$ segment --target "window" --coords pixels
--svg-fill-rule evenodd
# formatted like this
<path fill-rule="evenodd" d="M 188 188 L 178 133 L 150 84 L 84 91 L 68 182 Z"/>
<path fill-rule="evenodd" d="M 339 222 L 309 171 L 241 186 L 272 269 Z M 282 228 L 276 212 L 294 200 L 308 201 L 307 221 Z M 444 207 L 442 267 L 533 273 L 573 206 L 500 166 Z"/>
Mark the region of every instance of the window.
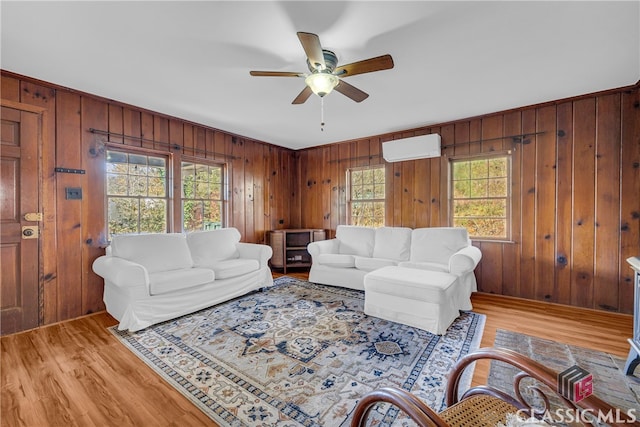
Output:
<path fill-rule="evenodd" d="M 222 165 L 210 165 L 191 162 L 182 162 L 181 166 L 182 182 L 182 201 L 183 231 L 209 230 L 220 228 L 224 225 L 224 177 Z"/>
<path fill-rule="evenodd" d="M 182 221 L 182 231 L 210 230 L 225 226 L 226 198 L 225 168 L 223 164 L 208 164 L 185 160 L 180 163 L 181 198 L 174 198 L 170 191 L 169 172 L 174 169 L 169 156 L 151 155 L 144 153 L 118 151 L 109 149 L 106 153 L 106 194 L 108 235 L 164 232 L 180 228 L 175 223 L 169 224 L 170 213 L 174 212 L 174 206 L 181 202 L 182 216 L 174 221 Z"/>
<path fill-rule="evenodd" d="M 136 233 L 167 232 L 167 207 L 168 203 L 167 178 L 167 158 L 108 150 L 106 154 L 106 169 L 107 219 L 108 235 Z"/>
<path fill-rule="evenodd" d="M 510 239 L 510 194 L 509 190 L 510 176 L 510 154 L 488 156 L 469 159 L 454 159 L 450 161 L 451 173 L 451 185 L 450 192 L 451 196 L 450 223 L 454 226 L 467 228 L 470 237 L 475 238 L 498 239 Z"/>
<path fill-rule="evenodd" d="M 384 225 L 385 221 L 385 166 L 377 166 L 353 169 L 348 170 L 347 173 L 349 187 L 348 198 L 348 223 L 352 225 L 375 227 L 380 227 Z"/>

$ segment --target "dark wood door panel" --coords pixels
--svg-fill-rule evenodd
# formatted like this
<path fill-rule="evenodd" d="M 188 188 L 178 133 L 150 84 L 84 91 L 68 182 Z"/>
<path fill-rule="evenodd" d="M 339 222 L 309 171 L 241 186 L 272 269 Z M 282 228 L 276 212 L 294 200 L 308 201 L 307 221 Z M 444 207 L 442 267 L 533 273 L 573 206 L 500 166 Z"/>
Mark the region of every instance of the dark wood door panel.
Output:
<path fill-rule="evenodd" d="M 15 330 L 20 322 L 21 315 L 20 286 L 20 260 L 20 244 L 5 243 L 4 240 L 0 248 L 0 255 L 2 258 L 2 272 L 0 275 L 0 309 L 2 313 L 2 329 Z"/>
<path fill-rule="evenodd" d="M 2 228 L 2 233 L 6 233 L 5 227 L 19 222 L 19 210 L 16 201 L 16 192 L 19 187 L 19 160 L 8 156 L 4 149 L 2 151 L 2 158 L 0 161 L 0 180 L 2 183 L 2 190 L 0 193 L 0 221 Z"/>
<path fill-rule="evenodd" d="M 39 323 L 39 239 L 23 239 L 23 226 L 38 226 L 38 224 L 25 219 L 25 214 L 39 211 L 39 167 L 38 148 L 40 133 L 40 116 L 35 113 L 2 106 L 1 115 L 0 192 L 0 252 L 1 256 L 0 281 L 0 331 L 2 335 L 36 327 Z"/>

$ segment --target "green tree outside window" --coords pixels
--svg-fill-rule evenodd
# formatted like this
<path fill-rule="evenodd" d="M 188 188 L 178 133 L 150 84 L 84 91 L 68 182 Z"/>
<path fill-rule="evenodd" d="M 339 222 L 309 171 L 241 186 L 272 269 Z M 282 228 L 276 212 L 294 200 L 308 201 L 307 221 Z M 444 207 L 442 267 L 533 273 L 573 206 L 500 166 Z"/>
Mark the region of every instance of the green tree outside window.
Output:
<path fill-rule="evenodd" d="M 379 227 L 384 226 L 385 220 L 385 165 L 368 167 L 347 170 L 349 189 L 349 198 L 348 202 L 349 210 L 349 224 L 353 225 L 373 227 Z"/>
<path fill-rule="evenodd" d="M 463 227 L 467 229 L 470 237 L 493 239 L 508 239 L 510 235 L 510 194 L 509 190 L 510 178 L 510 155 L 501 154 L 495 156 L 472 159 L 455 159 L 450 161 L 451 173 L 451 206 L 450 213 L 452 226 Z"/>
<path fill-rule="evenodd" d="M 108 235 L 167 232 L 167 158 L 108 150 L 106 154 L 106 183 L 107 205 L 107 219 Z"/>
<path fill-rule="evenodd" d="M 182 162 L 181 166 L 182 184 L 182 203 L 183 231 L 192 231 L 218 229 L 224 226 L 224 171 L 222 165 L 209 165 L 190 162 Z"/>

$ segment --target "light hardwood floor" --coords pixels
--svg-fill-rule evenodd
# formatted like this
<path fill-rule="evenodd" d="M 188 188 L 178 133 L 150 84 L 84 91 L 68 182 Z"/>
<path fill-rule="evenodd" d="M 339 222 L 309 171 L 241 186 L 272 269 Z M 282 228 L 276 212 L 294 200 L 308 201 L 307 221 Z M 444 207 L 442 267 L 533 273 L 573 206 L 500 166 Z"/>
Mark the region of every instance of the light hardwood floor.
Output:
<path fill-rule="evenodd" d="M 0 368 L 1 390 L 0 426 L 215 426 L 213 422 L 116 340 L 105 328 L 118 323 L 104 311 L 80 318 L 1 338 Z M 492 346 L 497 329 L 505 329 L 608 352 L 625 358 L 629 348 L 626 339 L 632 335 L 632 316 L 616 314 L 485 294 L 476 294 L 473 298 L 474 311 L 488 315 L 481 346 Z M 488 372 L 488 365 L 477 364 L 473 384 L 485 383 Z M 299 273 L 295 277 L 306 278 L 307 274 Z"/>

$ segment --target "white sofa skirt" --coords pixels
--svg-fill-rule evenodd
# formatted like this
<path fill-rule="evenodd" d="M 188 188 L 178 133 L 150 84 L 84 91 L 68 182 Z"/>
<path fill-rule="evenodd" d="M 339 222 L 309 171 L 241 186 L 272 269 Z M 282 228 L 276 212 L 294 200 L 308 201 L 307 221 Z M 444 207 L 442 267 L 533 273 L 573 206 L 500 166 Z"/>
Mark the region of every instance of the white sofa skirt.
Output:
<path fill-rule="evenodd" d="M 106 281 L 103 298 L 108 312 L 120 322 L 118 328 L 120 330 L 138 331 L 151 325 L 188 314 L 234 298 L 264 287 L 273 285 L 273 279 L 270 271 L 267 267 L 237 277 L 225 279 L 217 279 L 213 282 L 173 292 L 150 296 L 147 287 L 143 285 L 131 287 L 120 287 Z"/>
<path fill-rule="evenodd" d="M 309 278 L 309 282 L 316 283 L 327 285 L 338 286 L 364 291 L 364 276 L 369 272 L 353 268 L 337 268 L 314 263 L 310 269 Z"/>

